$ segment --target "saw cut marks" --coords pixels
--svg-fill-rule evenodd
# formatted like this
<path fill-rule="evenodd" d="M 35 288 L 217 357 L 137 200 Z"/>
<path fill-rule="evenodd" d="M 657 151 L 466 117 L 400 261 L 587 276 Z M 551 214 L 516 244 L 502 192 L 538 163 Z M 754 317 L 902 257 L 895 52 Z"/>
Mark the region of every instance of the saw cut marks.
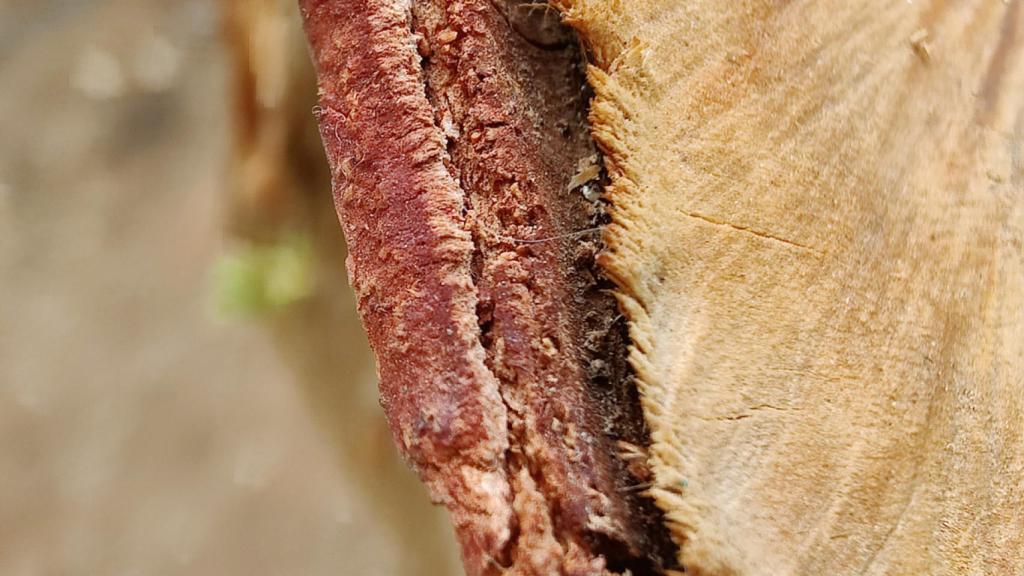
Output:
<path fill-rule="evenodd" d="M 1024 14 L 1019 1 L 891 2 L 882 0 L 765 2 L 566 0 L 558 4 L 591 52 L 590 80 L 597 95 L 590 113 L 593 134 L 605 156 L 613 223 L 604 232 L 609 251 L 601 262 L 618 283 L 634 346 L 632 354 L 652 435 L 653 491 L 670 525 L 688 574 L 1020 574 L 1024 569 Z"/>

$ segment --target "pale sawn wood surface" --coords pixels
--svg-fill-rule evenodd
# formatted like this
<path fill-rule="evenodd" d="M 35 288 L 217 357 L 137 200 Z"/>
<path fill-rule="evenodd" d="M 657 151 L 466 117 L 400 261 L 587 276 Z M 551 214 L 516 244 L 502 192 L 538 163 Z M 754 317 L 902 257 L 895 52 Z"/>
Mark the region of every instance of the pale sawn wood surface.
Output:
<path fill-rule="evenodd" d="M 611 248 L 604 263 L 620 284 L 620 296 L 632 323 L 635 362 L 653 435 L 654 493 L 682 547 L 680 557 L 689 574 L 1021 574 L 1024 570 L 1024 180 L 1024 14 L 1019 1 L 668 1 L 566 0 L 561 8 L 592 51 L 593 128 L 611 175 L 615 222 L 605 234 Z"/>

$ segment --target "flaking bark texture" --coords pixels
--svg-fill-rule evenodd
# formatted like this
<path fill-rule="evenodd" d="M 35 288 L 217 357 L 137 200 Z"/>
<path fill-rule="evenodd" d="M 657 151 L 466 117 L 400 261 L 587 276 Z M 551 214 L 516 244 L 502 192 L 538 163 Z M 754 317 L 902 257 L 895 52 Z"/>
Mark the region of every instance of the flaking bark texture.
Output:
<path fill-rule="evenodd" d="M 439 501 L 449 507 L 461 541 L 467 571 L 473 574 L 599 574 L 630 569 L 646 573 L 672 561 L 672 547 L 657 510 L 635 488 L 643 467 L 617 457 L 620 447 L 646 444 L 646 433 L 625 364 L 614 301 L 593 269 L 597 227 L 604 212 L 592 196 L 599 174 L 596 153 L 586 128 L 586 86 L 577 42 L 549 7 L 517 2 L 393 2 L 337 0 L 301 3 L 320 80 L 319 121 L 334 175 L 335 198 L 350 249 L 349 271 L 379 367 L 383 403 L 397 441 Z"/>
<path fill-rule="evenodd" d="M 495 379 L 486 366 L 475 313 L 477 301 L 470 272 L 473 240 L 463 224 L 464 196 L 444 164 L 446 145 L 423 89 L 419 59 L 410 30 L 408 7 L 397 3 L 305 1 L 301 5 L 320 82 L 319 122 L 333 173 L 335 198 L 349 247 L 348 270 L 368 335 L 377 357 L 383 403 L 399 445 L 427 483 L 434 498 L 449 508 L 463 547 L 466 566 L 471 573 L 485 573 L 501 554 L 511 535 L 511 493 L 503 457 L 509 446 L 506 415 Z"/>
<path fill-rule="evenodd" d="M 224 40 L 231 56 L 232 153 L 230 157 L 227 222 L 231 241 L 265 250 L 295 244 L 297 238 L 309 238 L 311 292 L 299 301 L 260 317 L 260 326 L 266 329 L 278 355 L 297 376 L 295 383 L 354 497 L 368 503 L 383 550 L 395 546 L 403 552 L 390 560 L 396 573 L 405 576 L 449 575 L 459 568 L 445 515 L 430 504 L 403 462 L 395 457 L 389 429 L 377 405 L 366 400 L 376 388 L 362 330 L 344 272 L 345 247 L 337 221 L 329 206 L 330 176 L 315 118 L 310 113 L 317 101 L 316 79 L 295 0 L 221 0 Z"/>

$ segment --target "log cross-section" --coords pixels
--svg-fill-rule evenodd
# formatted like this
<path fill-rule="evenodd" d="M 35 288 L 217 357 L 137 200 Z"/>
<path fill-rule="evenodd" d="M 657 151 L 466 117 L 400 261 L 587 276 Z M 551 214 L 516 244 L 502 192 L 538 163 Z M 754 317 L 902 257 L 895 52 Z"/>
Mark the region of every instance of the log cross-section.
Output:
<path fill-rule="evenodd" d="M 606 230 L 605 266 L 616 279 L 631 326 L 634 362 L 652 432 L 653 488 L 680 547 L 680 559 L 689 574 L 1022 574 L 1024 569 L 1024 13 L 1021 1 L 857 0 L 770 2 L 566 0 L 561 7 L 592 53 L 592 129 L 609 171 L 613 223 Z"/>

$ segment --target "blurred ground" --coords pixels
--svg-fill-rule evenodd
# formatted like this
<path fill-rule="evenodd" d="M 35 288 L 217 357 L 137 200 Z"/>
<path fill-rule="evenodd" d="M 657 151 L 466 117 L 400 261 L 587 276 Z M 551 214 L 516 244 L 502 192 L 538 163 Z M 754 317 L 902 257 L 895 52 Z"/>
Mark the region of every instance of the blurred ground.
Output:
<path fill-rule="evenodd" d="M 207 0 L 0 0 L 0 575 L 196 575 L 446 574 L 456 569 L 449 528 L 396 457 L 382 425 L 374 389 L 372 364 L 342 279 L 340 241 L 327 192 L 321 196 L 326 220 L 314 228 L 325 251 L 318 261 L 319 292 L 311 301 L 259 323 L 219 318 L 210 301 L 210 271 L 225 247 L 225 171 L 230 145 L 228 65 L 219 35 L 218 6 Z"/>

